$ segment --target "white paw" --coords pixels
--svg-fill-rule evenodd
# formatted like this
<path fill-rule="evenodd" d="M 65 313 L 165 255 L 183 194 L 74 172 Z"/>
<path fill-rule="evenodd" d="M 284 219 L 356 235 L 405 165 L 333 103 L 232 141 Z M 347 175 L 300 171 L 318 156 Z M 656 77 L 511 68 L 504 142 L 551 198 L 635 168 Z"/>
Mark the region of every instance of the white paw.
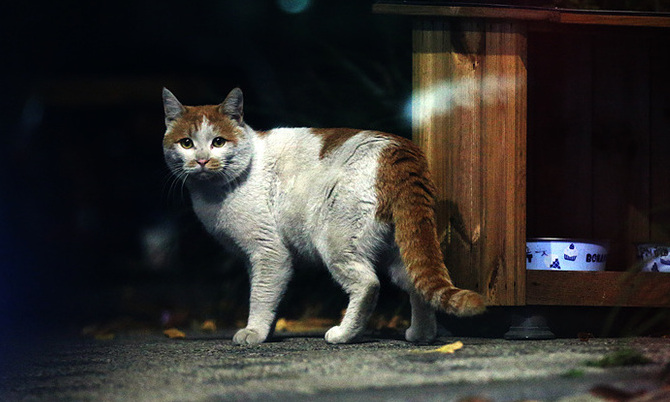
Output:
<path fill-rule="evenodd" d="M 253 329 L 245 328 L 236 332 L 233 338 L 233 343 L 240 345 L 245 345 L 258 344 L 263 342 L 267 337 L 262 335 L 257 331 Z"/>
<path fill-rule="evenodd" d="M 325 335 L 325 339 L 327 343 L 336 344 L 347 343 L 351 341 L 354 337 L 351 333 L 346 331 L 340 326 L 334 326 L 327 331 Z"/>
<path fill-rule="evenodd" d="M 407 341 L 415 343 L 429 343 L 435 340 L 437 332 L 435 327 L 425 328 L 418 328 L 411 326 L 405 331 L 405 337 Z"/>

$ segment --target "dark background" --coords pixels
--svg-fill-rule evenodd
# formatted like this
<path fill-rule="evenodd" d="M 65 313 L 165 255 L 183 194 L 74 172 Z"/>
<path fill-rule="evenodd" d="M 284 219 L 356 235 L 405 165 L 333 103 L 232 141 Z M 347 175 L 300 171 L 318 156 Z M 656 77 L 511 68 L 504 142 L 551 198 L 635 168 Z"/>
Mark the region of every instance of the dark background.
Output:
<path fill-rule="evenodd" d="M 219 103 L 235 85 L 245 90 L 245 119 L 256 130 L 280 126 L 357 127 L 410 135 L 409 104 L 411 89 L 411 18 L 371 14 L 372 1 L 350 0 L 221 0 L 217 1 L 129 0 L 121 1 L 4 2 L 0 7 L 0 140 L 0 316 L 5 327 L 101 325 L 124 317 L 126 325 L 165 325 L 212 317 L 228 326 L 245 319 L 248 284 L 241 264 L 223 253 L 204 232 L 192 214 L 185 189 L 171 178 L 162 158 L 163 113 L 160 92 L 165 85 L 185 104 Z M 310 271 L 296 278 L 285 307 L 287 315 L 338 315 L 346 300 L 325 275 Z M 567 6 L 658 9 L 666 6 L 664 2 L 588 1 L 564 1 L 556 4 Z M 525 1 L 533 5 L 553 5 L 552 1 Z M 382 290 L 382 298 L 395 294 L 393 290 Z"/>
<path fill-rule="evenodd" d="M 243 320 L 248 289 L 244 267 L 224 254 L 204 232 L 190 210 L 188 196 L 182 185 L 172 179 L 163 161 L 161 143 L 164 130 L 161 90 L 166 85 L 186 104 L 219 103 L 235 85 L 245 90 L 246 121 L 257 130 L 279 126 L 362 127 L 409 135 L 409 120 L 404 111 L 411 92 L 411 30 L 410 19 L 372 14 L 370 1 L 349 0 L 336 2 L 291 0 L 263 1 L 132 1 L 104 2 L 18 2 L 0 7 L 3 75 L 0 114 L 2 153 L 0 212 L 0 314 L 13 325 L 83 325 L 125 316 L 152 324 L 186 317 L 213 318 L 229 322 Z M 329 279 L 322 286 L 332 288 Z"/>

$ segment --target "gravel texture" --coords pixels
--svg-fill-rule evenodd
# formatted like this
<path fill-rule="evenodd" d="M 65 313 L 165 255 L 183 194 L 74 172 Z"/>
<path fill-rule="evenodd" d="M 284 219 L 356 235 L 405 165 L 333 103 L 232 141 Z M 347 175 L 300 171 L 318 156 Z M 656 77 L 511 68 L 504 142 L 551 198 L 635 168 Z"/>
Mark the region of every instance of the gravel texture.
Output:
<path fill-rule="evenodd" d="M 233 346 L 229 334 L 187 335 L 186 339 L 169 339 L 156 334 L 121 335 L 107 341 L 74 337 L 31 345 L 26 342 L 14 348 L 6 344 L 0 374 L 0 400 L 121 400 L 160 401 L 281 399 L 286 400 L 459 400 L 475 396 L 499 400 L 593 400 L 586 393 L 597 384 L 606 384 L 627 390 L 658 388 L 657 379 L 670 358 L 670 340 L 658 338 L 592 339 L 585 341 L 566 339 L 538 341 L 512 341 L 477 338 L 442 338 L 434 345 L 413 345 L 400 340 L 368 338 L 360 343 L 349 345 L 329 345 L 319 336 L 279 336 L 272 342 L 254 346 Z M 651 360 L 651 364 L 608 368 L 591 367 L 584 364 L 623 349 L 634 349 Z M 451 355 L 429 351 L 455 341 L 462 341 L 464 346 Z"/>

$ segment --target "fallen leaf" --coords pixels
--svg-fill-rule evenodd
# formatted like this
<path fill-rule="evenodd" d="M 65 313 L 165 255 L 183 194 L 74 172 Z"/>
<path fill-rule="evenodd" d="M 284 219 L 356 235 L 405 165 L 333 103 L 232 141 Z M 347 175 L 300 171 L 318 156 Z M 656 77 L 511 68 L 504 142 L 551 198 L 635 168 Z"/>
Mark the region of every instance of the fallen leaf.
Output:
<path fill-rule="evenodd" d="M 318 332 L 323 331 L 335 325 L 335 321 L 330 319 L 318 318 L 307 318 L 299 320 L 288 320 L 280 317 L 275 325 L 275 332 Z"/>
<path fill-rule="evenodd" d="M 409 327 L 409 321 L 402 316 L 398 315 L 393 316 L 388 321 L 384 316 L 380 315 L 378 316 L 373 316 L 370 321 L 370 327 L 374 328 L 376 331 L 389 330 L 403 330 Z"/>
<path fill-rule="evenodd" d="M 173 339 L 177 338 L 178 339 L 182 339 L 186 337 L 186 334 L 176 328 L 172 328 L 165 330 L 163 333 L 169 338 Z"/>
<path fill-rule="evenodd" d="M 215 323 L 214 320 L 206 320 L 201 326 L 201 330 L 209 332 L 215 332 L 217 328 Z"/>
<path fill-rule="evenodd" d="M 386 327 L 396 329 L 401 328 L 407 328 L 410 324 L 400 316 L 398 315 L 394 315 L 388 323 Z"/>
<path fill-rule="evenodd" d="M 283 332 L 288 330 L 288 324 L 286 319 L 282 318 L 278 319 L 275 325 L 275 331 L 278 332 Z"/>
<path fill-rule="evenodd" d="M 456 350 L 460 349 L 464 346 L 462 342 L 458 341 L 453 343 L 445 345 L 436 349 L 426 350 L 418 350 L 415 352 L 422 353 L 436 353 L 453 354 Z"/>

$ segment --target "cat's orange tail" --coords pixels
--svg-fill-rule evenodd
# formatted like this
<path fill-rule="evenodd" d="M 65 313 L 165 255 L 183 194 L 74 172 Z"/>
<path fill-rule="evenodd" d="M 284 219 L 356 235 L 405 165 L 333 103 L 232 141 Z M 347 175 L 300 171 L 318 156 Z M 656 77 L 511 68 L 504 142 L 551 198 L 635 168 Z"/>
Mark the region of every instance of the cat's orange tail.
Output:
<path fill-rule="evenodd" d="M 485 310 L 485 303 L 482 296 L 472 291 L 461 289 L 454 286 L 444 262 L 437 235 L 434 208 L 434 186 L 430 178 L 426 160 L 421 150 L 409 140 L 394 137 L 395 144 L 391 145 L 382 151 L 377 181 L 379 201 L 377 216 L 380 220 L 392 222 L 395 226 L 395 240 L 400 250 L 401 258 L 418 292 L 435 308 L 459 316 L 469 316 L 481 313 Z"/>

